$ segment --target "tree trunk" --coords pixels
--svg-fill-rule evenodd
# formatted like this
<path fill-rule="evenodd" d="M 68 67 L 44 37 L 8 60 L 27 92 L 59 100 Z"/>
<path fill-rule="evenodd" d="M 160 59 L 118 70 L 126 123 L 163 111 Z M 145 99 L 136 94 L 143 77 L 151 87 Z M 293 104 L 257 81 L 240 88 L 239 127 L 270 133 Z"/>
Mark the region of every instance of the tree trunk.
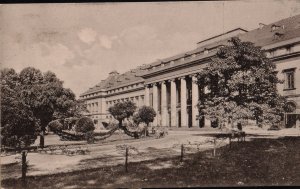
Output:
<path fill-rule="evenodd" d="M 238 130 L 242 131 L 242 125 L 243 124 L 239 123 L 237 125 Z"/>
<path fill-rule="evenodd" d="M 127 174 L 128 170 L 128 152 L 129 150 L 127 146 L 126 148 L 125 151 L 126 149 L 125 154 L 125 171 Z"/>
<path fill-rule="evenodd" d="M 148 127 L 149 129 L 149 123 L 147 123 L 146 126 L 146 136 L 149 136 Z"/>
<path fill-rule="evenodd" d="M 26 152 L 24 151 L 22 151 L 22 183 L 23 187 L 26 187 L 26 177 L 27 167 L 26 156 Z"/>
<path fill-rule="evenodd" d="M 40 133 L 40 147 L 43 148 L 44 148 L 44 136 L 45 132 L 43 128 L 42 131 Z"/>
<path fill-rule="evenodd" d="M 136 138 L 136 139 L 140 137 L 139 136 L 138 132 L 134 131 L 136 132 L 133 132 L 129 131 L 126 127 L 122 126 L 121 128 L 124 132 L 126 134 L 129 136 Z"/>
<path fill-rule="evenodd" d="M 122 120 L 119 120 L 119 128 L 123 130 L 125 134 L 127 134 L 129 136 L 136 138 L 136 139 L 140 137 L 139 136 L 138 132 L 134 131 L 136 132 L 133 132 L 129 131 L 126 127 L 122 125 Z"/>
<path fill-rule="evenodd" d="M 147 136 L 147 132 L 148 124 L 147 124 L 144 129 L 144 133 L 145 137 Z"/>
<path fill-rule="evenodd" d="M 122 126 L 122 120 L 119 120 L 119 128 L 123 127 Z"/>

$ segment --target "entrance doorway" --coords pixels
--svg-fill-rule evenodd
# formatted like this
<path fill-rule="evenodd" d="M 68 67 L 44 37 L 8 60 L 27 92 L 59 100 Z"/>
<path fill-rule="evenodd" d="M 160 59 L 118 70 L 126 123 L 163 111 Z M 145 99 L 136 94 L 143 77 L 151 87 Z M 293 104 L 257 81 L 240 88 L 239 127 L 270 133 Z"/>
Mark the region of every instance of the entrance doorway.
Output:
<path fill-rule="evenodd" d="M 193 123 L 192 116 L 192 109 L 191 105 L 188 105 L 187 109 L 188 117 L 188 126 L 189 128 L 192 127 L 192 121 Z"/>
<path fill-rule="evenodd" d="M 286 128 L 289 128 L 296 127 L 297 115 L 298 114 L 287 114 L 286 117 Z"/>
<path fill-rule="evenodd" d="M 178 127 L 181 127 L 181 115 L 180 111 L 177 112 L 177 116 L 178 122 L 177 123 Z"/>

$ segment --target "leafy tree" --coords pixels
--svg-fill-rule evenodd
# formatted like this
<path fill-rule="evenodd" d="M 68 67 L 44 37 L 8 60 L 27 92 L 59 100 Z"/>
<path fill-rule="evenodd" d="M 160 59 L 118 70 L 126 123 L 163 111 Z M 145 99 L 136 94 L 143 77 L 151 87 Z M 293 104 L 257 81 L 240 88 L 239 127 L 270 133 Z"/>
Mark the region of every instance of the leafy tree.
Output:
<path fill-rule="evenodd" d="M 33 144 L 37 137 L 37 133 L 39 126 L 39 120 L 36 119 L 33 114 L 29 107 L 25 105 L 23 100 L 19 98 L 21 95 L 21 87 L 19 79 L 19 75 L 12 69 L 2 69 L 1 72 L 1 134 L 1 144 L 5 146 L 14 147 L 20 148 L 26 146 Z"/>
<path fill-rule="evenodd" d="M 22 125 L 24 125 L 32 121 L 40 128 L 34 131 L 40 131 L 40 146 L 44 148 L 44 137 L 45 129 L 49 122 L 56 119 L 59 119 L 76 115 L 76 116 L 80 115 L 81 108 L 81 103 L 76 100 L 73 92 L 69 89 L 63 88 L 63 82 L 59 80 L 53 72 L 40 73 L 41 71 L 32 67 L 25 68 L 18 74 L 10 69 L 11 76 L 2 77 L 2 82 L 11 87 L 2 87 L 2 90 L 8 90 L 0 97 L 8 103 L 7 107 L 12 105 L 14 101 L 20 102 L 18 107 L 15 108 L 20 111 L 18 116 L 27 114 L 28 121 L 23 120 Z M 3 116 L 9 116 L 8 112 L 5 112 L 2 106 Z M 11 127 L 14 125 L 12 124 L 6 124 L 6 126 Z M 1 121 L 8 122 L 10 121 L 6 119 Z M 14 92 L 14 95 L 10 94 Z"/>
<path fill-rule="evenodd" d="M 134 116 L 135 120 L 140 121 L 138 122 L 142 122 L 146 124 L 145 132 L 145 136 L 147 133 L 147 129 L 149 125 L 150 122 L 153 122 L 154 118 L 155 118 L 156 114 L 155 110 L 152 107 L 148 106 L 141 106 L 143 107 L 139 108 L 138 113 Z"/>
<path fill-rule="evenodd" d="M 126 102 L 119 102 L 109 108 L 108 110 L 113 117 L 117 120 L 118 120 L 119 124 L 118 128 L 124 130 L 124 132 L 128 135 L 133 137 L 138 138 L 138 133 L 136 132 L 131 132 L 122 124 L 126 117 L 127 119 L 133 115 L 137 107 L 136 106 L 133 102 L 129 101 L 124 101 Z"/>
<path fill-rule="evenodd" d="M 243 42 L 238 38 L 235 37 L 229 40 L 230 44 L 219 49 L 215 58 L 212 58 L 212 62 L 197 75 L 198 80 L 197 82 L 201 89 L 202 93 L 198 105 L 199 111 L 201 116 L 205 114 L 212 121 L 218 121 L 221 125 L 228 121 L 232 123 L 240 123 L 250 119 L 255 120 L 259 123 L 277 124 L 281 119 L 281 114 L 285 101 L 283 97 L 279 95 L 275 85 L 282 82 L 277 77 L 275 64 L 267 58 L 264 51 L 250 42 Z M 205 93 L 204 88 L 209 89 Z"/>

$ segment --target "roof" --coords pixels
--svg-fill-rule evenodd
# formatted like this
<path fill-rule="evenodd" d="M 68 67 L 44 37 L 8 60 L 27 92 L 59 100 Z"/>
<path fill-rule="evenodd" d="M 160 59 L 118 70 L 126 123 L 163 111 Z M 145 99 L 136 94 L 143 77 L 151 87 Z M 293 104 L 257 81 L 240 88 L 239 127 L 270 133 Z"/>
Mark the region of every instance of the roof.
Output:
<path fill-rule="evenodd" d="M 198 42 L 196 43 L 199 44 L 210 40 L 213 39 L 220 37 L 233 32 L 238 31 L 248 32 L 248 31 L 242 28 L 235 28 L 235 29 L 225 32 L 225 33 L 214 36 Z"/>
<path fill-rule="evenodd" d="M 245 33 L 237 34 L 237 36 L 243 41 L 249 41 L 254 43 L 258 46 L 271 46 L 276 43 L 300 37 L 300 15 L 296 15 L 267 25 L 264 24 L 263 28 L 258 28 Z M 174 56 L 159 60 L 156 61 L 149 64 L 143 65 L 122 74 L 118 75 L 111 75 L 106 79 L 102 81 L 82 94 L 80 96 L 94 92 L 107 89 L 113 88 L 124 85 L 134 82 L 142 82 L 143 78 L 138 76 L 148 72 L 147 68 L 160 65 L 162 63 L 182 58 L 189 54 L 200 52 L 206 49 L 211 49 L 217 47 L 221 45 L 227 45 L 229 37 L 219 41 L 200 46 L 193 50 L 181 53 Z M 280 26 L 274 31 L 272 31 L 272 25 Z M 275 33 L 283 35 L 281 37 L 277 38 L 274 37 Z M 240 27 L 236 29 L 230 31 L 242 30 Z M 218 35 L 209 39 L 215 38 L 222 35 Z M 208 41 L 208 39 L 202 41 Z M 115 70 L 113 73 L 117 73 Z"/>
<path fill-rule="evenodd" d="M 127 84 L 132 83 L 142 82 L 143 80 L 143 78 L 138 75 L 145 71 L 147 71 L 143 68 L 148 66 L 144 66 L 139 66 L 138 68 L 134 69 L 131 70 L 122 74 L 116 74 L 119 72 L 114 71 L 110 72 L 110 74 L 108 78 L 102 81 L 96 85 L 90 88 L 85 92 L 80 95 L 81 96 L 95 92 L 97 92 L 103 90 L 103 89 L 106 90 L 118 87 L 120 87 Z"/>
<path fill-rule="evenodd" d="M 264 25 L 262 29 L 259 29 L 259 28 L 245 34 L 243 34 L 239 36 L 242 41 L 250 41 L 254 43 L 258 46 L 264 46 L 276 43 L 287 40 L 293 38 L 299 37 L 300 35 L 300 15 L 295 15 L 297 16 L 290 17 L 265 26 Z M 274 35 L 275 33 L 279 33 L 283 34 L 283 37 L 279 39 L 274 40 Z M 282 27 L 274 31 L 272 31 L 272 27 L 273 25 L 280 26 Z"/>

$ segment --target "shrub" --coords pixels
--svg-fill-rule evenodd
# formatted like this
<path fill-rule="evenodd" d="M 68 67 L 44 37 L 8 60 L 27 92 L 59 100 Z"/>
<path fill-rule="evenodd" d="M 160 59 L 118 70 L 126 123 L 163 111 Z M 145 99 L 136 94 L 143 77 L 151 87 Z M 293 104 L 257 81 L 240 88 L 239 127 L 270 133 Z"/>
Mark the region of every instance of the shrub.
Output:
<path fill-rule="evenodd" d="M 85 137 L 87 141 L 87 143 L 92 144 L 90 143 L 94 143 L 95 139 L 95 136 L 93 131 L 89 131 L 85 133 Z"/>
<path fill-rule="evenodd" d="M 78 132 L 86 133 L 90 131 L 93 131 L 95 128 L 94 124 L 92 119 L 87 117 L 82 117 L 79 119 L 78 120 L 76 124 L 76 125 L 75 129 L 77 133 Z"/>
<path fill-rule="evenodd" d="M 70 118 L 65 118 L 64 121 L 64 128 L 69 129 L 67 130 L 71 130 L 78 120 L 78 118 L 76 117 L 68 117 Z"/>
<path fill-rule="evenodd" d="M 63 130 L 63 125 L 57 120 L 53 120 L 55 121 L 51 121 L 48 125 L 49 129 L 54 132 L 59 132 Z"/>

